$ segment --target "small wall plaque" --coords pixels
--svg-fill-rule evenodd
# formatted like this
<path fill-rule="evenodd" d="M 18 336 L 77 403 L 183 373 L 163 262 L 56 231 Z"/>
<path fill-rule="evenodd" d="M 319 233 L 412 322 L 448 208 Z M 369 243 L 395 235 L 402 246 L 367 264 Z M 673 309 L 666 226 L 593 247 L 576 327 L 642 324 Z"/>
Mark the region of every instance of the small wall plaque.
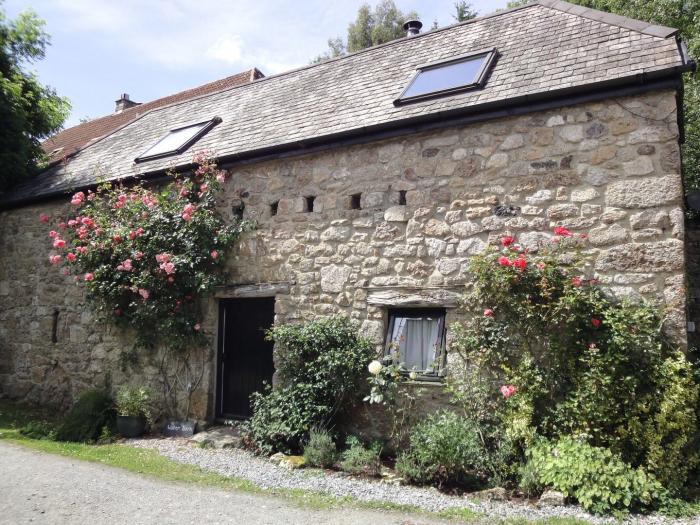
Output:
<path fill-rule="evenodd" d="M 163 429 L 163 435 L 167 437 L 189 437 L 193 436 L 196 424 L 196 421 L 192 420 L 178 421 L 169 419 Z"/>

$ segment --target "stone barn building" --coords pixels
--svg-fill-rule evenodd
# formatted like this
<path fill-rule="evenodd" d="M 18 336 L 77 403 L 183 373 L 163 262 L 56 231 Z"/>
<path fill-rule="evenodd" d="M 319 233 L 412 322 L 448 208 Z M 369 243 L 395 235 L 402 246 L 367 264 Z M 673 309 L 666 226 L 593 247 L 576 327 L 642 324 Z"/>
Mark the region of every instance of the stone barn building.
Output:
<path fill-rule="evenodd" d="M 401 351 L 406 362 L 424 371 L 423 379 L 439 384 L 452 322 L 458 318 L 457 301 L 468 279 L 467 260 L 507 233 L 529 247 L 550 239 L 554 225 L 590 235 L 586 255 L 597 278 L 615 294 L 660 301 L 668 310 L 668 329 L 682 347 L 686 345 L 687 306 L 683 192 L 680 163 L 682 74 L 694 67 L 674 30 L 552 0 L 543 1 L 409 37 L 313 65 L 157 107 L 91 143 L 3 197 L 0 214 L 0 395 L 40 403 L 65 405 L 92 385 L 132 383 L 161 388 L 156 355 L 125 372 L 119 365 L 120 352 L 131 345 L 130 335 L 95 321 L 79 286 L 47 264 L 49 244 L 39 215 L 59 216 L 69 209 L 67 194 L 94 186 L 98 180 L 158 180 L 168 168 L 188 170 L 194 150 L 210 149 L 231 174 L 220 207 L 230 217 L 239 212 L 259 225 L 241 239 L 229 264 L 229 283 L 206 301 L 203 328 L 213 341 L 202 362 L 201 381 L 192 399 L 192 416 L 201 419 L 248 415 L 247 396 L 274 373 L 271 348 L 260 340 L 259 326 L 300 321 L 338 313 L 351 316 L 381 349 L 399 332 L 407 337 Z"/>

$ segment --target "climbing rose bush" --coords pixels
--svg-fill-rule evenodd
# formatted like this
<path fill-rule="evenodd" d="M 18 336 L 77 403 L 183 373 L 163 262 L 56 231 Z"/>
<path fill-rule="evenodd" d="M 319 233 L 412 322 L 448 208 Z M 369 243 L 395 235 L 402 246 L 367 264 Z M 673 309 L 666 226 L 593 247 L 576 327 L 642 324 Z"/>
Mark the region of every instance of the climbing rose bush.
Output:
<path fill-rule="evenodd" d="M 136 330 L 139 344 L 149 347 L 163 339 L 173 348 L 182 348 L 201 337 L 199 299 L 221 281 L 227 251 L 243 231 L 252 225 L 235 217 L 226 224 L 216 211 L 216 198 L 226 181 L 227 173 L 219 168 L 207 153 L 198 153 L 193 158 L 196 168 L 190 176 L 171 174 L 172 181 L 160 187 L 132 186 L 101 184 L 96 191 L 78 192 L 72 196 L 70 213 L 56 220 L 54 228 L 48 234 L 52 249 L 47 261 L 68 275 L 72 274 L 79 285 L 84 286 L 87 298 L 95 307 L 101 318 Z M 41 214 L 39 221 L 49 222 L 48 216 Z"/>
<path fill-rule="evenodd" d="M 523 451 L 541 437 L 554 441 L 569 436 L 595 447 L 608 449 L 634 468 L 642 467 L 673 491 L 681 489 L 698 457 L 696 448 L 698 387 L 694 368 L 664 335 L 660 306 L 646 302 L 635 303 L 613 299 L 589 273 L 581 251 L 586 248 L 587 237 L 557 226 L 550 240 L 533 253 L 520 245 L 513 236 L 502 237 L 500 245 L 471 260 L 470 271 L 473 281 L 462 303 L 468 321 L 453 326 L 454 342 L 450 349 L 451 360 L 447 389 L 469 417 L 477 418 L 487 436 L 490 429 L 502 429 Z"/>

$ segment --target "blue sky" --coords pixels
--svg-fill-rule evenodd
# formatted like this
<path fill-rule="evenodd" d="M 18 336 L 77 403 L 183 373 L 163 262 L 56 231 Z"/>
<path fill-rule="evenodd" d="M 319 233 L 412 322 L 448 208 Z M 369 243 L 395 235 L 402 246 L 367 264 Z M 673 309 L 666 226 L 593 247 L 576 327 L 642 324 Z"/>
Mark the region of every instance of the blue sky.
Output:
<path fill-rule="evenodd" d="M 53 43 L 44 60 L 32 65 L 42 82 L 51 86 L 71 100 L 73 111 L 67 125 L 77 124 L 80 118 L 101 116 L 114 111 L 114 102 L 122 92 L 129 93 L 133 101 L 147 101 L 230 75 L 255 66 L 269 75 L 307 64 L 311 58 L 325 50 L 328 36 L 345 36 L 348 23 L 354 19 L 361 0 L 340 2 L 309 0 L 301 2 L 254 0 L 6 0 L 3 7 L 10 18 L 30 7 L 45 21 Z M 427 27 L 436 19 L 441 26 L 453 23 L 454 0 L 397 0 L 396 4 L 404 11 L 416 10 Z M 507 0 L 476 0 L 471 3 L 483 15 L 505 6 Z"/>

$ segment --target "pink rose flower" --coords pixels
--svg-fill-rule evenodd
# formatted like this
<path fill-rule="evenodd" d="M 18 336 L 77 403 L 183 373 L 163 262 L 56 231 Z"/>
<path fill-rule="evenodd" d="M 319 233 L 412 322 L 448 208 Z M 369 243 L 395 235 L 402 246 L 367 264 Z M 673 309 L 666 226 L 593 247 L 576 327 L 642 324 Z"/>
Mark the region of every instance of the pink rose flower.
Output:
<path fill-rule="evenodd" d="M 502 256 L 498 258 L 498 264 L 502 266 L 511 266 L 512 264 L 510 260 L 506 257 L 504 256 Z"/>
<path fill-rule="evenodd" d="M 48 223 L 49 221 L 49 216 L 46 214 L 42 213 L 39 217 L 39 221 L 43 223 Z"/>
<path fill-rule="evenodd" d="M 225 181 L 225 172 L 221 171 L 219 171 L 216 176 L 216 180 L 220 183 L 226 182 Z"/>
<path fill-rule="evenodd" d="M 170 274 L 174 273 L 175 269 L 175 265 L 171 262 L 165 262 L 160 265 L 160 268 L 166 272 L 166 274 L 170 275 Z"/>
<path fill-rule="evenodd" d="M 560 227 L 555 227 L 553 231 L 555 235 L 562 237 L 571 237 L 572 235 L 570 231 L 564 227 L 558 226 Z"/>
<path fill-rule="evenodd" d="M 218 254 L 217 250 L 212 250 L 210 254 L 212 258 L 212 259 L 216 260 L 218 258 Z"/>
<path fill-rule="evenodd" d="M 56 248 L 63 248 L 65 245 L 66 244 L 65 240 L 59 239 L 61 238 L 56 238 L 53 244 L 53 247 Z"/>
<path fill-rule="evenodd" d="M 76 258 L 75 254 L 71 252 L 70 252 L 66 254 L 66 258 L 68 262 L 72 263 Z"/>
<path fill-rule="evenodd" d="M 78 192 L 73 195 L 73 196 L 71 200 L 71 204 L 75 206 L 79 205 L 83 202 L 85 198 L 85 194 L 82 192 Z"/>
<path fill-rule="evenodd" d="M 162 254 L 157 254 L 155 257 L 157 262 L 160 263 L 164 263 L 169 261 L 170 255 L 167 253 L 160 253 Z"/>
<path fill-rule="evenodd" d="M 85 273 L 84 278 L 84 280 L 90 282 L 88 281 L 93 281 L 94 277 L 93 273 L 87 272 L 89 273 Z"/>
<path fill-rule="evenodd" d="M 591 323 L 594 328 L 598 328 L 600 326 L 601 322 L 600 320 L 596 318 L 592 318 L 591 321 Z"/>
<path fill-rule="evenodd" d="M 141 295 L 144 300 L 148 299 L 150 295 L 149 291 L 144 289 L 138 289 L 138 293 Z"/>
<path fill-rule="evenodd" d="M 483 315 L 486 317 L 493 317 L 494 314 L 492 309 L 488 308 L 484 310 Z"/>
<path fill-rule="evenodd" d="M 58 232 L 51 230 L 48 235 L 50 238 L 54 238 L 58 237 Z"/>
<path fill-rule="evenodd" d="M 59 255 L 50 255 L 49 257 L 49 261 L 51 265 L 56 265 L 60 262 L 61 256 Z"/>
<path fill-rule="evenodd" d="M 573 277 L 571 281 L 573 286 L 576 287 L 580 287 L 582 284 L 582 279 L 579 277 Z"/>
<path fill-rule="evenodd" d="M 124 271 L 131 271 L 133 268 L 131 259 L 126 259 L 121 263 L 117 266 L 117 270 Z"/>
<path fill-rule="evenodd" d="M 517 392 L 517 388 L 515 386 L 511 385 L 504 385 L 500 387 L 500 391 L 502 395 L 506 398 L 508 398 Z"/>
<path fill-rule="evenodd" d="M 196 323 L 193 328 L 194 328 L 195 331 L 200 331 L 201 327 L 202 326 L 198 323 Z"/>
<path fill-rule="evenodd" d="M 156 205 L 157 201 L 156 200 L 151 194 L 146 194 L 148 195 L 143 196 L 142 200 L 143 204 L 147 206 L 149 208 L 151 208 Z"/>

